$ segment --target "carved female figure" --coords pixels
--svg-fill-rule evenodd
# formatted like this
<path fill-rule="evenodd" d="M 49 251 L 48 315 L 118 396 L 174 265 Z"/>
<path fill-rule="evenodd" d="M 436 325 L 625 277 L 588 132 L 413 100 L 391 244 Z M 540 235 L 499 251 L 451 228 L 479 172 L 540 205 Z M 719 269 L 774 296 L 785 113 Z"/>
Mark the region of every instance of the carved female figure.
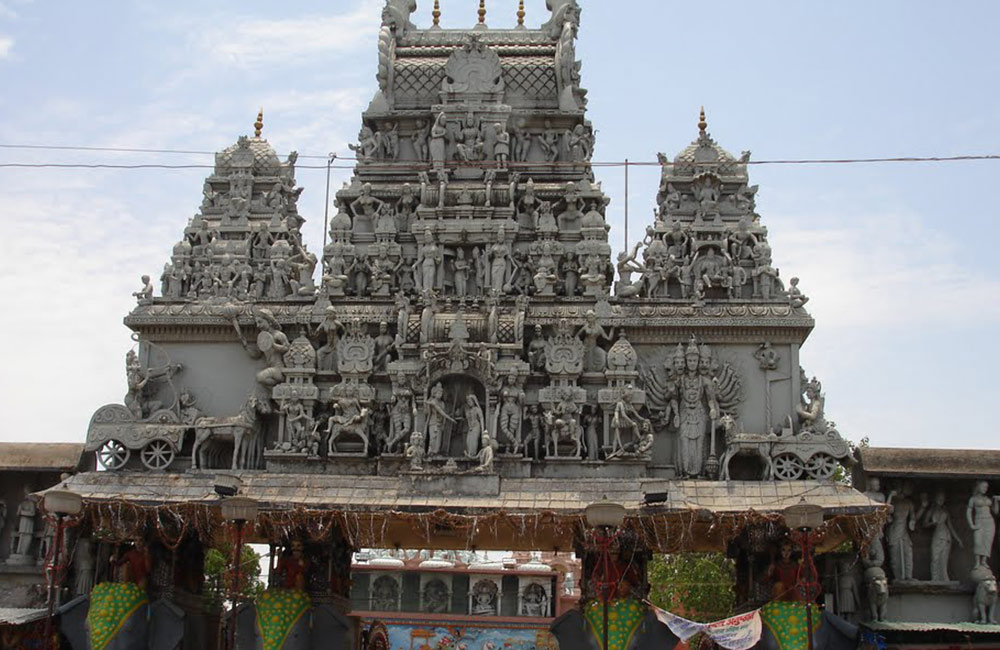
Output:
<path fill-rule="evenodd" d="M 931 562 L 930 569 L 932 581 L 949 582 L 948 567 L 948 562 L 953 539 L 962 548 L 962 543 L 951 523 L 949 514 L 945 505 L 946 493 L 942 490 L 935 493 L 934 504 L 928 508 L 922 522 L 924 527 L 933 528 L 931 543 Z"/>
<path fill-rule="evenodd" d="M 428 434 L 428 455 L 439 455 L 441 450 L 442 437 L 445 421 L 452 422 L 456 421 L 447 414 L 443 400 L 444 390 L 441 384 L 437 383 L 432 388 L 430 394 L 425 403 L 426 423 Z"/>
<path fill-rule="evenodd" d="M 401 195 L 396 207 L 396 224 L 398 232 L 410 232 L 410 225 L 415 213 L 418 200 L 414 194 L 412 187 L 409 183 L 405 183 L 402 188 Z"/>
<path fill-rule="evenodd" d="M 517 162 L 522 162 L 527 161 L 531 142 L 531 135 L 525 131 L 525 120 L 520 117 L 515 123 L 512 129 L 514 146 L 512 153 L 512 159 Z"/>
<path fill-rule="evenodd" d="M 283 381 L 284 354 L 288 349 L 290 344 L 286 335 L 282 332 L 278 323 L 270 311 L 261 309 L 255 316 L 255 321 L 259 332 L 257 338 L 257 347 L 264 357 L 267 367 L 256 374 L 257 380 L 262 385 L 270 388 Z"/>
<path fill-rule="evenodd" d="M 455 293 L 457 297 L 463 298 L 468 295 L 468 280 L 470 265 L 465 256 L 465 250 L 462 248 L 457 248 L 455 252 L 455 258 L 452 264 L 454 272 L 453 274 Z"/>
<path fill-rule="evenodd" d="M 913 575 L 912 540 L 910 534 L 915 528 L 916 521 L 919 517 L 915 510 L 915 506 L 911 498 L 912 492 L 912 484 L 905 482 L 900 493 L 893 489 L 890 493 L 886 504 L 893 506 L 890 522 L 886 534 L 891 565 L 895 581 L 912 581 Z M 990 543 L 993 541 L 990 534 Z"/>
<path fill-rule="evenodd" d="M 600 338 L 610 342 L 614 337 L 614 327 L 609 333 L 596 321 L 596 313 L 592 310 L 587 310 L 585 324 L 578 330 L 576 336 L 583 339 L 585 351 L 584 356 L 584 372 L 603 372 L 606 367 L 606 353 L 599 345 Z"/>
<path fill-rule="evenodd" d="M 577 124 L 568 137 L 569 142 L 570 158 L 573 162 L 583 162 L 590 159 L 592 152 L 592 144 L 590 138 L 582 124 Z"/>
<path fill-rule="evenodd" d="M 470 392 L 466 397 L 466 404 L 464 410 L 464 417 L 467 429 L 466 438 L 466 448 L 465 455 L 470 458 L 475 458 L 478 453 L 478 446 L 485 428 L 485 417 L 482 409 L 475 395 Z"/>
<path fill-rule="evenodd" d="M 476 290 L 478 294 L 482 294 L 486 292 L 488 285 L 489 268 L 486 256 L 478 246 L 472 249 L 472 267 L 475 274 Z"/>
<path fill-rule="evenodd" d="M 373 220 L 376 214 L 383 206 L 385 202 L 371 195 L 372 187 L 370 183 L 365 183 L 362 187 L 362 193 L 351 205 L 355 218 L 353 222 L 353 228 L 355 232 L 371 232 L 373 228 Z"/>
<path fill-rule="evenodd" d="M 506 235 L 504 227 L 500 226 L 497 231 L 496 242 L 490 248 L 489 254 L 490 260 L 490 287 L 495 294 L 501 294 L 505 292 L 509 289 L 508 281 L 510 277 L 509 270 L 509 265 L 511 261 L 510 254 L 510 248 L 506 241 Z"/>
<path fill-rule="evenodd" d="M 517 372 L 511 372 L 501 392 L 502 403 L 499 414 L 499 430 L 506 440 L 513 448 L 515 454 L 519 453 L 521 446 L 521 436 L 522 408 L 526 393 L 517 385 Z"/>
<path fill-rule="evenodd" d="M 415 153 L 416 160 L 422 162 L 427 160 L 428 156 L 428 143 L 429 129 L 425 120 L 417 120 L 415 130 L 411 137 Z"/>
<path fill-rule="evenodd" d="M 494 150 L 494 157 L 497 163 L 498 169 L 506 169 L 510 151 L 510 134 L 506 132 L 501 123 L 496 123 L 494 126 L 495 139 Z"/>
<path fill-rule="evenodd" d="M 968 502 L 966 513 L 966 518 L 970 528 L 973 532 L 973 550 L 976 566 L 987 566 L 987 562 L 991 555 L 996 530 L 995 517 L 1000 509 L 996 496 L 991 497 L 987 495 L 989 484 L 985 481 L 978 481 L 975 486 L 974 491 Z"/>
<path fill-rule="evenodd" d="M 417 288 L 422 291 L 433 291 L 437 286 L 436 282 L 438 267 L 442 260 L 442 254 L 436 243 L 432 231 L 427 227 L 424 232 L 424 242 L 420 247 L 417 260 L 414 266 L 415 278 L 417 282 Z"/>
<path fill-rule="evenodd" d="M 446 116 L 442 111 L 436 118 L 430 132 L 429 149 L 430 160 L 434 168 L 440 172 L 444 172 L 446 159 L 446 139 L 447 133 Z"/>
<path fill-rule="evenodd" d="M 336 357 L 340 334 L 345 330 L 344 325 L 337 319 L 335 307 L 327 306 L 323 320 L 318 327 L 319 331 L 324 333 L 326 341 L 317 351 L 317 369 L 321 372 L 337 372 L 337 366 Z"/>
<path fill-rule="evenodd" d="M 390 412 L 390 434 L 386 449 L 387 453 L 393 453 L 397 444 L 408 437 L 412 430 L 412 392 L 405 388 L 398 389 L 392 398 L 392 404 Z M 397 381 L 405 381 L 401 379 Z"/>
<path fill-rule="evenodd" d="M 18 507 L 17 514 L 18 518 L 17 531 L 11 534 L 11 545 L 10 554 L 15 554 L 25 556 L 29 554 L 34 536 L 37 507 L 36 501 L 31 496 L 31 488 L 28 484 L 23 487 L 25 498 Z"/>
<path fill-rule="evenodd" d="M 562 278 L 564 294 L 568 297 L 572 297 L 576 295 L 579 281 L 579 264 L 576 258 L 576 254 L 568 251 L 561 263 Z"/>

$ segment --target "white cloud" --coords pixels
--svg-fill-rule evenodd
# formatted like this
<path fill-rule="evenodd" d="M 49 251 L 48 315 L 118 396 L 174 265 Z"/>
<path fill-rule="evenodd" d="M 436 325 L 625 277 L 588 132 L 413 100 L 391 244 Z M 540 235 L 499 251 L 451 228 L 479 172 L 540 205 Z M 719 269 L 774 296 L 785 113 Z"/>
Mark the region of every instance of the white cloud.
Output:
<path fill-rule="evenodd" d="M 10 37 L 6 36 L 0 35 L 0 59 L 8 58 L 13 47 L 14 43 L 14 39 Z"/>
<path fill-rule="evenodd" d="M 364 0 L 352 12 L 330 16 L 311 16 L 281 20 L 265 19 L 239 19 L 222 27 L 212 26 L 202 30 L 197 39 L 202 47 L 218 60 L 242 66 L 284 64 L 320 54 L 351 51 L 368 45 L 373 32 L 378 30 L 378 22 L 371 19 L 378 11 L 378 0 Z"/>
<path fill-rule="evenodd" d="M 807 307 L 824 327 L 873 327 L 888 328 L 917 323 L 923 326 L 959 326 L 968 321 L 970 308 L 975 305 L 977 323 L 1000 321 L 1000 302 L 987 298 L 1000 296 L 1000 279 L 990 276 L 961 256 L 950 234 L 923 225 L 918 215 L 832 216 L 789 217 L 771 214 L 766 219 L 772 231 L 771 240 L 785 280 L 792 276 L 801 277 L 801 287 L 815 298 Z"/>

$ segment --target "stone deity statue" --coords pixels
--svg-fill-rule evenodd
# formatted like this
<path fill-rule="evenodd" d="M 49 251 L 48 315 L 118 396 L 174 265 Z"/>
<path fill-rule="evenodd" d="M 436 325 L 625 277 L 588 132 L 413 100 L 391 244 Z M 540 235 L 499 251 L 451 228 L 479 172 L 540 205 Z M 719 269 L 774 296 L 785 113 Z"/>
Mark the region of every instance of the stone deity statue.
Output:
<path fill-rule="evenodd" d="M 436 118 L 430 131 L 429 148 L 430 161 L 439 175 L 445 174 L 446 152 L 446 137 L 448 133 L 446 121 L 446 115 L 442 112 Z"/>
<path fill-rule="evenodd" d="M 432 387 L 429 396 L 425 402 L 425 412 L 427 435 L 427 454 L 431 456 L 439 455 L 441 452 L 442 438 L 446 421 L 454 423 L 456 421 L 448 415 L 443 401 L 444 391 L 442 384 L 438 383 Z"/>
<path fill-rule="evenodd" d="M 886 503 L 892 506 L 892 512 L 886 535 L 889 553 L 890 563 L 895 581 L 913 581 L 913 551 L 911 533 L 915 528 L 916 522 L 922 513 L 916 511 L 916 507 L 912 500 L 912 484 L 905 482 L 900 492 L 892 490 Z"/>
<path fill-rule="evenodd" d="M 464 410 L 464 416 L 466 428 L 466 446 L 465 455 L 470 458 L 477 457 L 479 443 L 485 428 L 485 417 L 482 409 L 475 395 L 470 392 L 466 397 L 466 402 Z"/>
<path fill-rule="evenodd" d="M 437 288 L 438 270 L 443 258 L 441 251 L 437 245 L 433 234 L 429 227 L 424 230 L 424 240 L 418 251 L 418 257 L 414 267 L 414 276 L 417 283 L 417 289 L 421 291 L 430 291 Z"/>
<path fill-rule="evenodd" d="M 699 349 L 693 339 L 684 351 L 685 367 L 679 379 L 679 434 L 678 439 L 680 472 L 682 476 L 697 477 L 703 473 L 706 454 L 705 443 L 710 430 L 710 424 L 718 419 L 720 414 L 714 385 L 711 377 L 699 371 L 700 361 L 703 354 L 709 354 L 706 348 Z M 678 344 L 678 353 L 682 348 L 682 344 Z"/>
<path fill-rule="evenodd" d="M 410 436 L 409 443 L 406 447 L 405 452 L 406 457 L 410 459 L 410 469 L 416 471 L 421 470 L 425 453 L 424 446 L 424 437 L 422 433 L 418 431 L 414 431 Z"/>
<path fill-rule="evenodd" d="M 477 457 L 479 461 L 476 471 L 480 473 L 493 473 L 494 469 L 495 454 L 498 448 L 498 443 L 492 439 L 488 432 L 484 430 L 481 435 L 480 448 Z"/>
<path fill-rule="evenodd" d="M 510 271 L 511 258 L 510 253 L 510 247 L 506 240 L 505 228 L 501 225 L 497 230 L 496 241 L 489 249 L 490 269 L 490 288 L 492 292 L 498 295 L 508 292 L 510 288 L 509 282 L 512 275 Z"/>
<path fill-rule="evenodd" d="M 516 372 L 511 372 L 505 385 L 501 391 L 502 402 L 499 414 L 499 429 L 509 447 L 515 454 L 519 453 L 521 446 L 521 434 L 522 412 L 525 396 L 524 391 L 519 387 Z"/>
<path fill-rule="evenodd" d="M 922 521 L 922 525 L 926 528 L 932 528 L 930 573 L 932 581 L 943 582 L 949 582 L 948 563 L 953 539 L 959 546 L 963 547 L 962 541 L 958 536 L 951 522 L 949 513 L 945 505 L 946 495 L 942 489 L 935 494 L 933 505 L 928 507 Z"/>
<path fill-rule="evenodd" d="M 154 289 L 149 275 L 141 275 L 142 288 L 132 294 L 136 299 L 138 305 L 148 305 L 152 303 Z"/>
<path fill-rule="evenodd" d="M 10 555 L 29 556 L 35 532 L 35 520 L 37 512 L 37 503 L 31 495 L 31 487 L 24 485 L 24 498 L 17 510 L 18 523 L 16 531 L 12 532 Z"/>
<path fill-rule="evenodd" d="M 996 496 L 991 497 L 987 495 L 989 484 L 985 481 L 978 481 L 975 486 L 973 494 L 969 499 L 966 511 L 966 519 L 973 534 L 973 551 L 975 558 L 975 566 L 988 566 L 988 561 L 991 557 L 996 528 L 995 517 L 1000 509 Z"/>
<path fill-rule="evenodd" d="M 81 537 L 76 542 L 72 564 L 74 571 L 74 595 L 79 596 L 89 594 L 94 584 L 95 576 L 95 559 L 92 539 L 88 537 Z"/>
<path fill-rule="evenodd" d="M 577 333 L 577 337 L 583 339 L 585 352 L 583 372 L 604 372 L 606 368 L 606 352 L 598 345 L 601 339 L 611 341 L 614 337 L 614 327 L 608 332 L 597 322 L 595 310 L 587 310 L 585 317 L 585 324 L 581 326 Z"/>

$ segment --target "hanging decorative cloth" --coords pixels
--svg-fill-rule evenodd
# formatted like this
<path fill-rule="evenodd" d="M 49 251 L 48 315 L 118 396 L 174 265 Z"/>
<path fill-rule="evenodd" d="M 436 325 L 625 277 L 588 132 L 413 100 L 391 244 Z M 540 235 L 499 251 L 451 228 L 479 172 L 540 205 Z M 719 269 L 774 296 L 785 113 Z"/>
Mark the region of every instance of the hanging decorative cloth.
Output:
<path fill-rule="evenodd" d="M 659 620 L 668 626 L 673 634 L 685 642 L 698 633 L 703 633 L 710 637 L 717 645 L 728 650 L 748 650 L 759 642 L 762 630 L 760 610 L 756 610 L 711 623 L 700 623 L 689 620 L 653 606 L 653 610 Z"/>
<path fill-rule="evenodd" d="M 806 615 L 807 608 L 806 603 L 790 601 L 771 601 L 760 610 L 762 620 L 772 634 L 779 650 L 805 650 L 809 647 L 808 638 L 809 627 Z M 822 613 L 818 606 L 813 605 L 809 608 L 812 621 L 812 631 L 814 635 L 819 629 L 822 622 Z"/>
<path fill-rule="evenodd" d="M 91 590 L 89 610 L 86 618 L 91 650 L 104 650 L 125 624 L 136 611 L 148 603 L 147 595 L 139 586 L 131 582 L 115 583 L 106 582 L 97 585 Z"/>
<path fill-rule="evenodd" d="M 631 642 L 634 635 L 645 617 L 646 607 L 638 600 L 630 598 L 608 600 L 608 648 L 603 648 L 603 602 L 595 599 L 588 602 L 584 610 L 584 615 L 593 636 L 601 650 L 626 650 Z"/>
<path fill-rule="evenodd" d="M 294 627 L 311 606 L 311 599 L 305 592 L 296 590 L 276 589 L 268 589 L 258 599 L 256 603 L 256 621 L 262 643 L 263 650 L 279 650 L 283 647 L 288 636 Z"/>

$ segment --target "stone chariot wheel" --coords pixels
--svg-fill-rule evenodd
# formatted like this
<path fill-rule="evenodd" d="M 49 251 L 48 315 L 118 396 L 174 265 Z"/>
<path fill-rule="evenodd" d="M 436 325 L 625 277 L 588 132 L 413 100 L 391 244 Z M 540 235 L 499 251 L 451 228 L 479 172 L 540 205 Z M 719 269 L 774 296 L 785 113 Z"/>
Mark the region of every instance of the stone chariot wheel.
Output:
<path fill-rule="evenodd" d="M 794 480 L 800 478 L 804 472 L 804 468 L 797 457 L 793 454 L 789 453 L 785 453 L 778 456 L 773 460 L 775 477 L 780 480 Z"/>
<path fill-rule="evenodd" d="M 174 459 L 175 453 L 174 447 L 169 441 L 161 439 L 154 439 L 145 445 L 140 454 L 141 461 L 149 470 L 164 470 L 171 464 Z"/>
<path fill-rule="evenodd" d="M 805 471 L 810 478 L 822 480 L 828 479 L 832 477 L 838 469 L 839 465 L 838 461 L 828 454 L 824 453 L 816 453 L 805 463 Z"/>
<path fill-rule="evenodd" d="M 116 470 L 120 469 L 128 462 L 131 452 L 125 445 L 116 440 L 108 440 L 98 449 L 97 454 L 98 461 L 108 470 Z"/>

